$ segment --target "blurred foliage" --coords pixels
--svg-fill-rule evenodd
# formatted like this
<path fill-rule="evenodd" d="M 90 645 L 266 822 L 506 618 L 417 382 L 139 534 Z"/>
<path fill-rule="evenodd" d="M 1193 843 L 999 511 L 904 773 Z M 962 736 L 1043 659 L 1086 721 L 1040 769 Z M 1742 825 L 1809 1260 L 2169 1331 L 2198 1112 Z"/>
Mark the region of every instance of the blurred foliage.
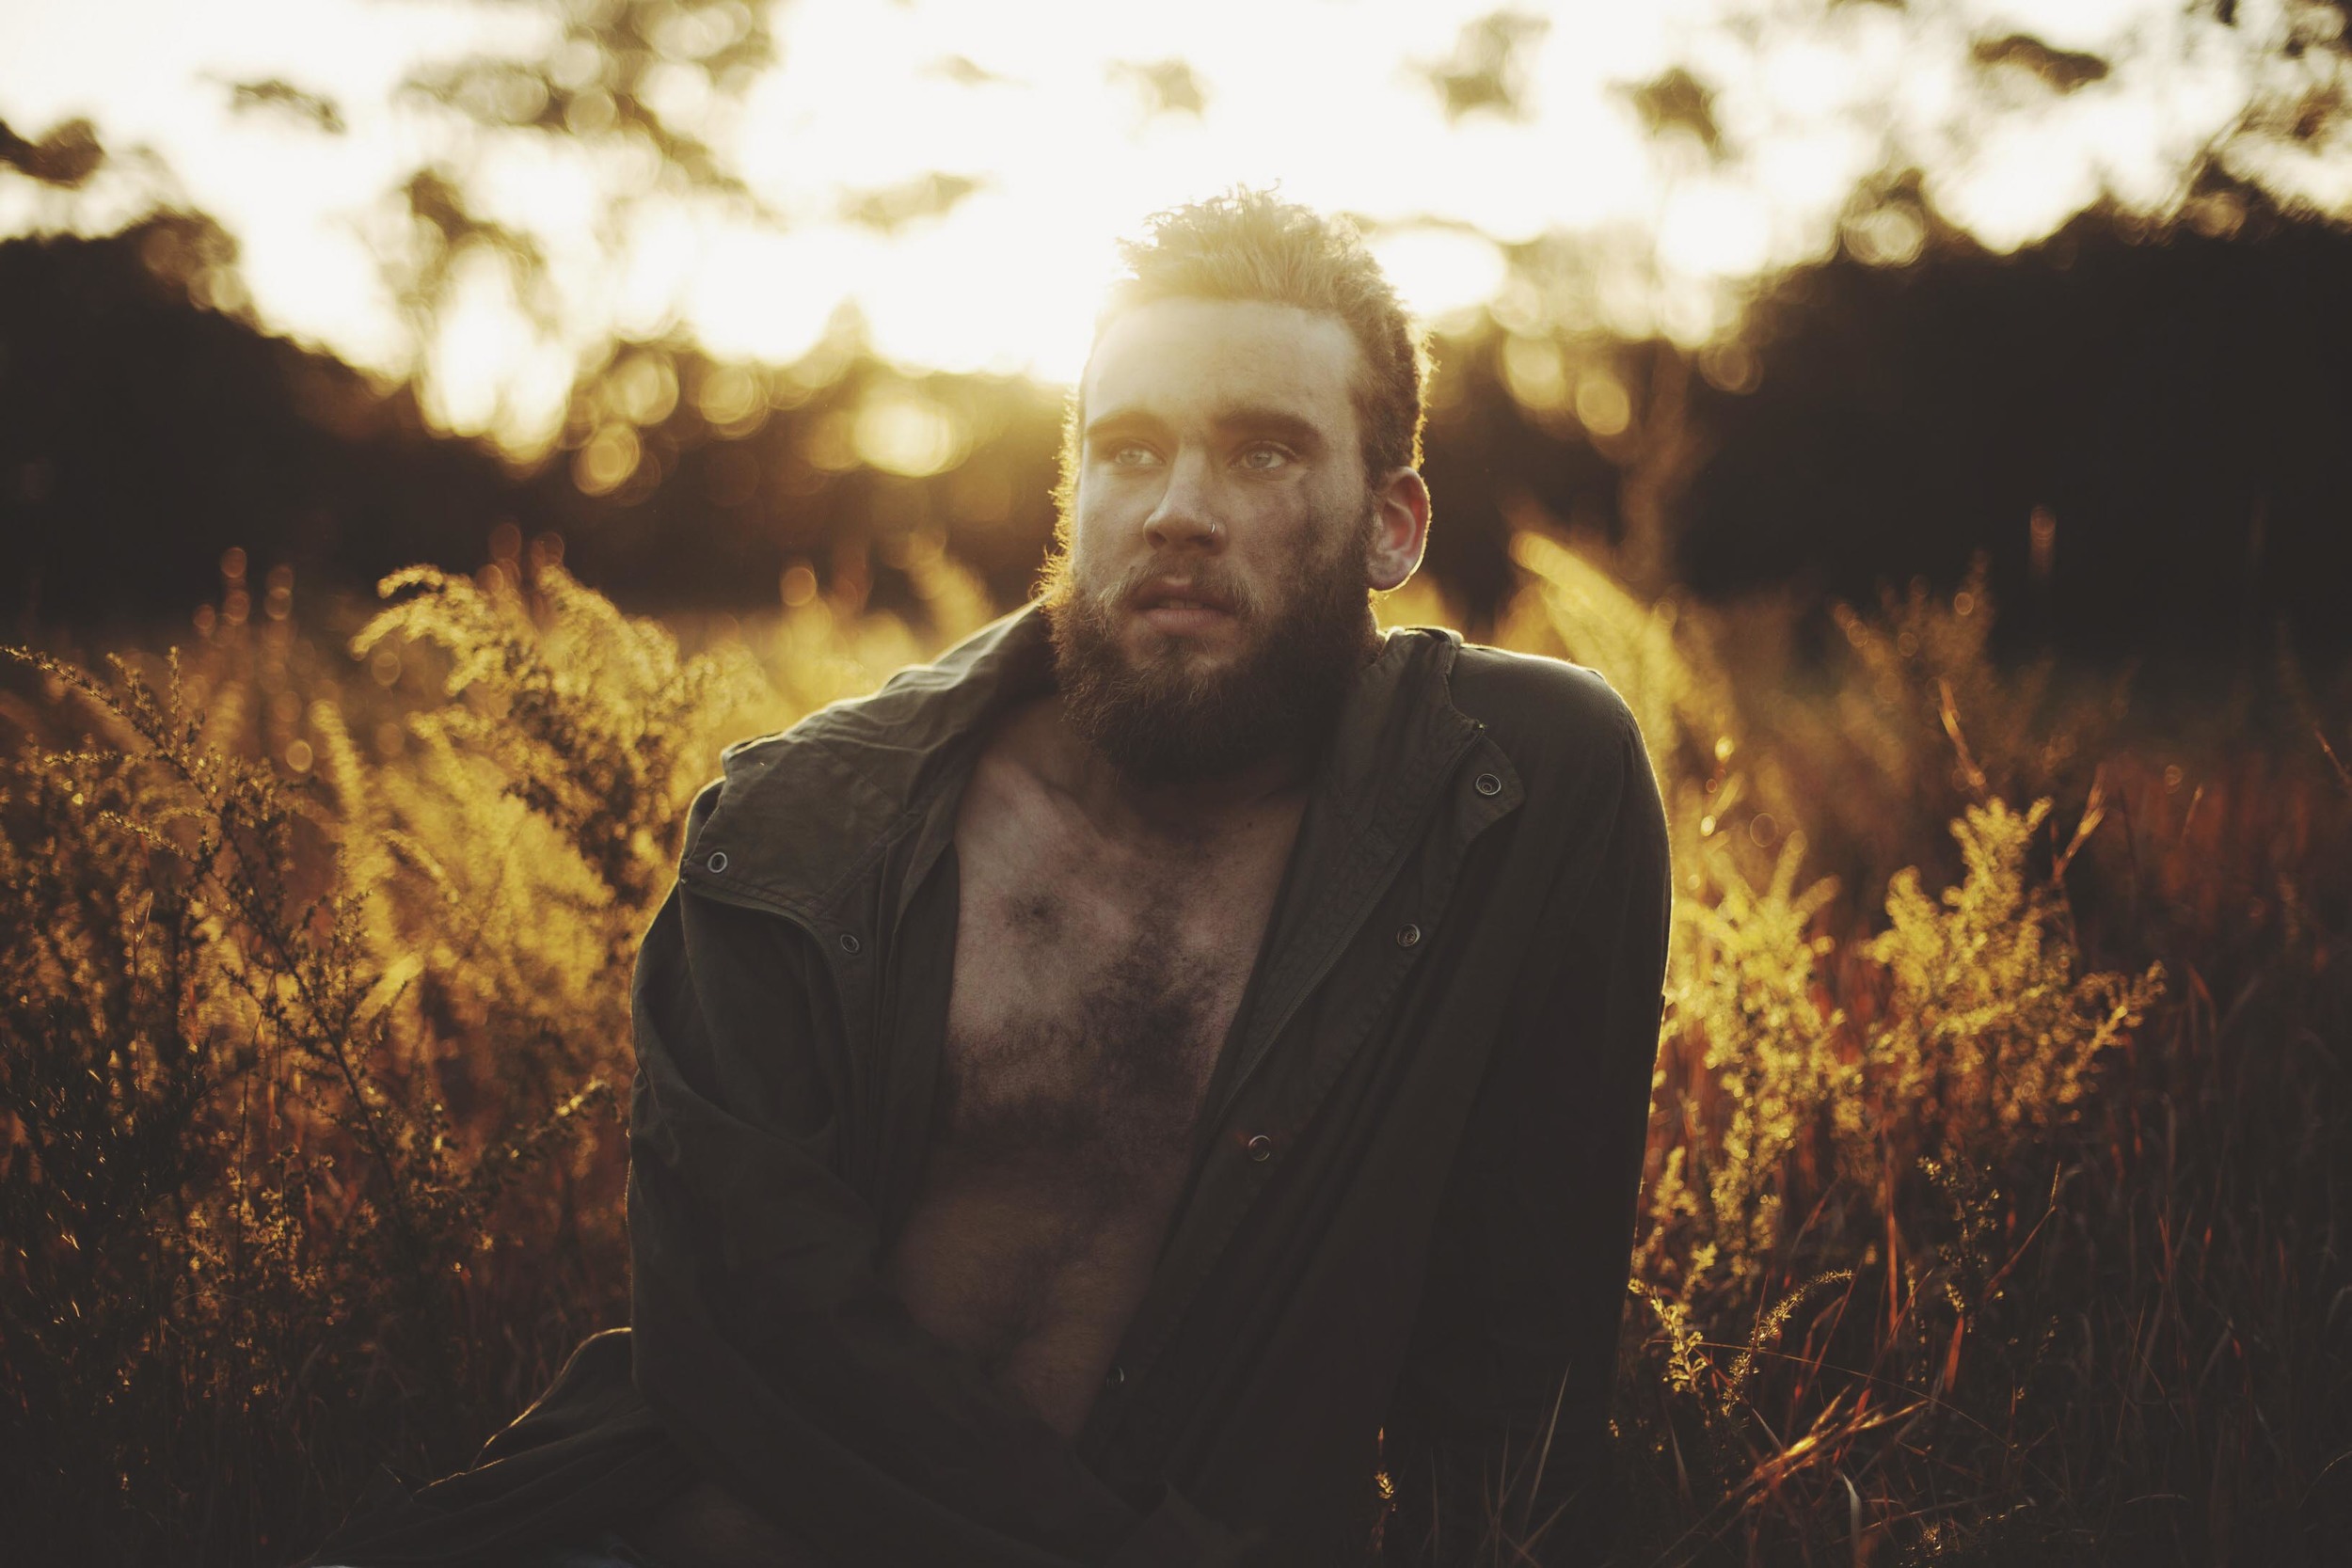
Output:
<path fill-rule="evenodd" d="M 1527 118 L 1525 54 L 1544 38 L 1550 25 L 1545 18 L 1521 9 L 1500 9 L 1462 26 L 1453 51 L 1445 59 L 1422 65 L 1419 70 L 1438 96 L 1448 119 L 1456 121 L 1482 109 L 1505 119 Z"/>
<path fill-rule="evenodd" d="M 1845 644 L 1824 682 L 1793 670 L 1786 625 L 1628 593 L 1592 561 L 1532 532 L 1514 542 L 1526 582 L 1500 623 L 1502 641 L 1598 666 L 1635 705 L 1666 791 L 1680 888 L 1616 1423 L 1631 1524 L 1618 1563 L 2327 1561 L 2352 1515 L 2352 1488 L 2328 1468 L 2351 1436 L 2352 1328 L 2333 1307 L 2348 1285 L 2324 1239 L 2352 1170 L 2340 1122 L 2352 1005 L 2339 960 L 2352 920 L 2352 794 L 2327 736 L 2345 731 L 2352 689 L 2340 672 L 2321 704 L 2291 659 L 2274 670 L 2268 704 L 2208 710 L 2198 734 L 2149 731 L 2118 689 L 2058 683 L 2047 663 L 2004 672 L 1985 656 L 1994 606 L 1980 568 L 1952 595 L 1887 594 L 1873 613 L 1837 607 Z M 1509 1531 L 1486 1528 L 1478 1561 L 1512 1562 Z"/>
<path fill-rule="evenodd" d="M 342 135 L 349 129 L 340 107 L 331 98 L 300 87 L 279 76 L 230 83 L 232 111 L 239 114 L 269 113 L 285 116 L 311 130 L 330 135 Z"/>
<path fill-rule="evenodd" d="M 1651 81 L 1635 85 L 1628 94 L 1646 131 L 1655 137 L 1679 133 L 1688 135 L 1704 148 L 1711 157 L 1719 158 L 1725 152 L 1725 143 L 1714 111 L 1712 91 L 1688 71 L 1678 66 L 1671 68 Z"/>
<path fill-rule="evenodd" d="M 2148 97 L 2168 106 L 2142 122 L 2154 186 L 2085 164 L 2065 230 L 2089 218 L 2141 235 L 2177 230 L 2235 238 L 2251 213 L 2340 226 L 2352 219 L 2343 171 L 2352 166 L 2352 37 L 2344 0 L 2199 3 L 2169 18 L 2152 11 L 2130 27 L 2097 20 L 2115 39 L 2107 54 L 2065 47 L 2015 25 L 2031 8 L 2005 14 L 2006 27 L 1948 3 L 1863 7 L 1832 3 L 1726 5 L 1680 40 L 1655 76 L 1609 84 L 1650 139 L 1648 179 L 1662 213 L 1676 188 L 1778 184 L 1794 156 L 1788 113 L 1756 91 L 1780 63 L 1814 56 L 1852 61 L 1860 85 L 1823 121 L 1875 147 L 1875 163 L 1856 177 L 1824 246 L 1767 276 L 1726 280 L 1709 295 L 1668 260 L 1657 223 L 1636 220 L 1499 244 L 1509 276 L 1497 307 L 1547 332 L 1630 343 L 1665 339 L 1685 354 L 1755 351 L 1761 337 L 1747 307 L 1828 259 L 1897 271 L 2011 249 L 2015 240 L 1974 231 L 1938 198 L 2010 138 L 2038 135 L 2060 100 L 2103 96 L 2118 105 Z M 1481 113 L 1521 121 L 1534 118 L 1530 66 L 1549 30 L 1540 8 L 1502 8 L 1464 26 L 1448 59 L 1416 64 L 1453 122 Z M 2201 141 L 2169 129 L 2179 83 L 2208 80 L 2233 112 Z M 1898 48 L 1913 67 L 1881 74 L 1863 62 Z M 1961 66 L 1950 90 L 1923 90 L 1952 61 Z M 2084 23 L 2052 17 L 2053 32 Z M 1635 573 L 1654 592 L 1665 579 Z M 1428 219 L 1391 219 L 1406 230 Z"/>
<path fill-rule="evenodd" d="M 2352 1016 L 2340 952 L 2352 926 L 2352 785 L 2328 757 L 2352 746 L 2352 689 L 2281 666 L 2283 703 L 2191 735 L 2148 733 L 2096 692 L 2076 699 L 1986 660 L 1986 585 L 1848 611 L 1827 685 L 1792 679 L 1787 629 L 1629 592 L 1589 556 L 1525 531 L 1503 641 L 1599 667 L 1640 715 L 1665 790 L 1678 880 L 1672 969 L 1615 1421 L 1629 1525 L 1621 1562 L 2144 1562 L 2226 1549 L 2234 1560 L 2316 1564 L 2352 1510 L 2334 1455 L 2352 1440 L 2345 1262 L 2320 1243 L 2352 1184 L 2344 1124 Z M 108 681 L 48 659 L 0 707 L 16 733 L 0 803 L 0 1466 L 25 1480 L 0 1528 L 40 1560 L 283 1561 L 337 1519 L 377 1462 L 440 1474 L 539 1389 L 579 1338 L 625 1315 L 619 1117 L 630 944 L 665 888 L 684 807 L 725 741 L 866 689 L 986 618 L 991 596 L 928 535 L 904 556 L 920 611 L 878 611 L 848 573 L 788 580 L 780 613 L 709 634 L 702 653 L 612 608 L 510 527 L 475 577 L 409 571 L 342 652 L 295 613 L 292 574 L 234 559 L 188 653 L 119 661 Z M 1389 621 L 1445 613 L 1421 583 L 1384 601 Z M 1473 1519 L 1448 1528 L 1512 1561 L 1509 1532 Z"/>
<path fill-rule="evenodd" d="M 747 194 L 707 138 L 717 100 L 741 94 L 776 55 L 766 5 L 736 0 L 529 0 L 553 22 L 542 50 L 518 56 L 472 56 L 426 68 L 409 76 L 405 89 L 454 109 L 486 131 L 530 131 L 627 152 L 644 147 L 660 160 L 644 170 L 649 182 L 668 182 L 736 196 Z"/>
<path fill-rule="evenodd" d="M 168 658 L 155 678 L 119 659 L 110 682 L 27 655 L 48 695 L 40 712 L 7 698 L 12 728 L 89 735 L 57 751 L 21 732 L 0 797 L 6 941 L 0 960 L 0 1463 L 41 1517 L 6 1509 L 13 1547 L 39 1560 L 278 1561 L 333 1520 L 379 1461 L 434 1470 L 479 1441 L 482 1411 L 521 1406 L 578 1338 L 624 1310 L 618 1095 L 629 1070 L 627 981 L 636 939 L 666 885 L 677 826 L 723 740 L 866 688 L 919 651 L 886 617 L 839 618 L 814 600 L 763 645 L 778 681 L 740 644 L 684 657 L 666 632 L 622 618 L 544 553 L 498 558 L 474 579 L 420 569 L 387 580 L 393 601 L 338 655 L 299 629 L 282 569 L 256 595 L 236 561 L 193 659 Z M 972 624 L 984 601 L 937 556 L 916 565 L 946 615 Z"/>
<path fill-rule="evenodd" d="M 1203 115 L 1209 100 L 1208 90 L 1188 63 L 1177 57 L 1145 62 L 1117 62 L 1109 69 L 1113 79 L 1126 81 L 1136 91 L 1146 120 L 1165 115 L 1188 115 L 1198 119 Z"/>
<path fill-rule="evenodd" d="M 2112 70 L 2106 61 L 2096 55 L 2056 48 L 2030 35 L 2018 33 L 1997 38 L 1982 37 L 1972 44 L 1971 57 L 1978 66 L 1989 69 L 2006 67 L 2025 71 L 2057 92 L 2070 93 L 2089 84 L 2106 79 Z"/>
<path fill-rule="evenodd" d="M 518 53 L 470 55 L 421 67 L 403 82 L 405 96 L 448 110 L 469 132 L 457 153 L 413 169 L 400 189 L 410 222 L 408 243 L 386 254 L 387 272 L 422 342 L 450 306 L 469 258 L 485 256 L 507 269 L 517 299 L 549 337 L 560 333 L 560 305 L 538 236 L 483 212 L 469 188 L 475 166 L 504 143 L 525 137 L 561 150 L 591 168 L 600 205 L 596 227 L 605 246 L 616 255 L 627 245 L 630 221 L 653 198 L 710 202 L 773 222 L 776 216 L 742 182 L 715 142 L 730 111 L 777 54 L 768 0 L 476 0 L 533 9 L 548 21 L 538 48 Z"/>
<path fill-rule="evenodd" d="M 59 122 L 37 140 L 27 140 L 0 121 L 0 165 L 18 170 L 26 177 L 47 185 L 71 189 L 86 184 L 106 158 L 91 121 L 78 118 Z"/>
<path fill-rule="evenodd" d="M 1656 235 L 1635 228 L 1512 242 L 1498 295 L 1442 338 L 1428 465 L 1443 507 L 1430 563 L 1475 627 L 1488 625 L 1510 589 L 1509 536 L 1525 525 L 1563 531 L 1648 596 L 1683 582 L 1714 598 L 1770 586 L 1857 599 L 1880 578 L 1952 583 L 1979 548 L 2010 603 L 2005 649 L 2061 641 L 2075 657 L 2163 652 L 2150 627 L 2194 626 L 2203 664 L 2228 641 L 2242 668 L 2284 612 L 2304 639 L 2342 635 L 2322 589 L 2345 564 L 2325 439 L 2349 408 L 2343 226 L 2311 210 L 2318 173 L 2345 158 L 2352 50 L 2339 3 L 2224 4 L 2105 56 L 1928 6 L 1904 12 L 1906 45 L 1959 53 L 1967 85 L 1927 146 L 1884 128 L 1884 159 L 1849 196 L 1828 257 L 1727 296 L 1707 322 L 1669 308 Z M 370 386 L 318 356 L 248 348 L 167 317 L 171 300 L 252 319 L 231 237 L 198 215 L 158 213 L 120 237 L 147 258 L 151 296 L 132 301 L 118 256 L 81 246 L 8 245 L 0 276 L 0 559 L 23 637 L 119 613 L 179 612 L 181 585 L 232 542 L 258 546 L 352 589 L 510 518 L 529 535 L 561 531 L 583 578 L 630 594 L 629 610 L 760 612 L 789 571 L 860 576 L 886 609 L 913 604 L 893 556 L 937 531 L 1005 597 L 1022 592 L 1046 531 L 1054 394 L 985 377 L 924 376 L 876 360 L 850 311 L 795 365 L 720 364 L 676 330 L 599 318 L 637 231 L 686 216 L 777 223 L 728 156 L 745 94 L 789 49 L 791 12 L 739 0 L 480 0 L 517 23 L 503 48 L 416 68 L 399 92 L 426 131 L 373 232 L 422 366 L 465 331 L 459 302 L 529 317 L 536 378 L 572 389 L 494 465 L 416 449 L 448 412 L 421 370 L 405 389 Z M 2175 198 L 2142 213 L 2107 198 L 2026 254 L 1988 254 L 1935 200 L 1951 150 L 2077 99 L 2212 58 L 2230 60 L 2245 107 L 2211 143 L 2181 152 Z M 1653 138 L 1659 181 L 1743 180 L 1763 149 L 1727 62 L 1796 45 L 1853 46 L 1854 7 L 1736 8 L 1730 55 L 1697 49 L 1614 92 Z M 1467 23 L 1445 55 L 1410 64 L 1451 118 L 1529 118 L 1538 54 L 1558 43 L 1540 8 L 1502 8 Z M 0 126 L 0 164 L 62 203 L 135 161 L 78 119 L 29 138 Z M 985 170 L 922 170 L 837 195 L 827 217 L 889 233 L 941 218 L 990 184 Z M 501 178 L 543 164 L 583 177 L 596 244 L 547 231 L 497 191 Z M 1210 86 L 1178 55 L 1111 65 L 1145 118 L 1209 113 Z M 283 77 L 223 83 L 235 108 L 336 134 L 346 108 Z M 2023 523 L 2042 509 L 2063 525 L 2056 576 L 2035 576 Z M 103 561 L 129 559 L 137 594 L 109 604 Z M 935 72 L 977 88 L 1008 78 L 951 56 Z M 662 547 L 691 527 L 695 554 Z"/>
<path fill-rule="evenodd" d="M 1934 199 L 1981 149 L 2034 129 L 2061 100 L 2155 98 L 2167 105 L 2215 94 L 2229 112 L 2205 140 L 2169 138 L 2163 114 L 2137 126 L 2164 178 L 2153 196 L 2085 164 L 2083 211 L 2128 205 L 2133 222 L 2226 233 L 2254 206 L 2343 222 L 2343 168 L 2352 162 L 2352 44 L 2344 0 L 2205 1 L 2119 32 L 2102 52 L 2052 40 L 2092 23 L 2052 22 L 2046 38 L 2022 14 L 1994 22 L 1944 3 L 1865 8 L 1837 3 L 1726 4 L 1679 29 L 1655 75 L 1608 86 L 1653 142 L 1646 178 L 1662 196 L 1686 182 L 1784 178 L 1787 116 L 1755 112 L 1756 81 L 1775 62 L 1811 53 L 1860 61 L 1897 45 L 1928 68 L 1957 67 L 1956 89 L 1923 112 L 1900 75 L 1865 92 L 1826 123 L 1879 147 L 1829 238 L 1844 257 L 1896 269 L 1976 243 Z M 536 332 L 526 357 L 578 357 L 584 375 L 613 358 L 615 282 L 643 233 L 686 218 L 780 227 L 787 217 L 745 178 L 733 134 L 750 94 L 789 50 L 792 13 L 771 0 L 473 0 L 509 22 L 501 47 L 416 66 L 396 87 L 399 105 L 424 113 L 373 233 L 387 283 L 407 315 L 411 368 L 437 412 L 435 358 L 459 303 L 520 311 Z M 1744 295 L 1772 279 L 1735 280 L 1705 301 L 1665 263 L 1650 225 L 1627 224 L 1501 244 L 1518 291 L 1553 298 L 1547 331 L 1602 329 L 1623 342 L 1668 340 L 1686 352 L 1740 339 Z M 1539 118 L 1537 56 L 1559 42 L 1545 6 L 1503 6 L 1463 24 L 1445 55 L 1401 61 L 1453 124 L 1487 119 L 1530 125 Z M 32 136 L 0 126 L 0 161 L 63 202 L 117 165 L 160 206 L 185 200 L 170 175 L 139 150 L 110 156 L 93 123 L 76 118 Z M 993 179 L 987 169 L 912 167 L 839 198 L 832 217 L 885 231 L 946 214 Z M 1147 121 L 1211 113 L 1212 87 L 1187 60 L 1173 55 L 1108 64 Z M 582 177 L 595 242 L 554 231 L 497 189 L 533 164 Z M 236 113 L 267 112 L 326 135 L 345 133 L 345 106 L 281 76 L 223 83 Z M 1021 78 L 949 55 L 931 72 L 965 87 L 993 89 Z M 516 455 L 535 455 L 544 432 L 519 415 L 490 421 Z M 1381 214 L 1398 229 L 1457 221 L 1438 214 Z M 1530 144 L 1535 181 L 1554 150 Z"/>
<path fill-rule="evenodd" d="M 1845 257 L 1783 278 L 1753 303 L 1744 337 L 1697 351 L 1565 325 L 1586 296 L 1557 269 L 1547 291 L 1522 280 L 1438 339 L 1425 468 L 1438 502 L 1427 567 L 1470 628 L 1490 629 L 1514 589 L 1514 532 L 1554 532 L 1661 601 L 1675 584 L 1715 605 L 1772 594 L 1801 649 L 1843 645 L 1826 600 L 1872 601 L 1880 581 L 1957 588 L 1978 551 L 2009 611 L 1987 636 L 2003 660 L 2047 651 L 2099 667 L 2148 660 L 2143 691 L 2222 688 L 2260 668 L 2282 620 L 2296 647 L 2327 656 L 2352 637 L 2334 597 L 2351 562 L 2332 434 L 2352 420 L 2352 234 L 2255 204 L 2236 210 L 2235 238 L 2091 216 L 2016 258 L 1949 248 L 1910 269 Z M 860 585 L 878 609 L 920 613 L 901 557 L 936 537 L 1006 601 L 1026 592 L 1049 531 L 1061 395 L 1018 378 L 916 372 L 878 358 L 850 312 L 788 366 L 719 361 L 675 333 L 615 345 L 577 381 L 541 467 L 520 472 L 473 444 L 435 437 L 411 388 L 383 386 L 248 325 L 233 239 L 203 219 L 172 216 L 106 238 L 0 245 L 0 610 L 20 640 L 48 642 L 179 617 L 231 545 L 296 567 L 315 603 L 418 560 L 468 567 L 495 525 L 564 536 L 572 570 L 634 612 L 754 617 L 773 610 L 791 574 Z"/>

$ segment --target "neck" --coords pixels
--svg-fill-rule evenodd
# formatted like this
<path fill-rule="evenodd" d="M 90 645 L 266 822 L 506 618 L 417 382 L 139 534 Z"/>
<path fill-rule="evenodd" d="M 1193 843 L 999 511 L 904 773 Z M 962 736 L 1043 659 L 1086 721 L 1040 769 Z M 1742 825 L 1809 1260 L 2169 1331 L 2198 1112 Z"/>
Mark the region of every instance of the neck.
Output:
<path fill-rule="evenodd" d="M 1266 812 L 1293 806 L 1307 789 L 1313 757 L 1305 746 L 1284 748 L 1224 773 L 1180 780 L 1139 780 L 1122 771 L 1070 724 L 1057 699 L 1047 698 L 1028 717 L 1037 769 L 1049 784 L 1068 795 L 1101 833 L 1132 841 L 1163 841 L 1173 847 L 1188 846 L 1257 822 Z"/>

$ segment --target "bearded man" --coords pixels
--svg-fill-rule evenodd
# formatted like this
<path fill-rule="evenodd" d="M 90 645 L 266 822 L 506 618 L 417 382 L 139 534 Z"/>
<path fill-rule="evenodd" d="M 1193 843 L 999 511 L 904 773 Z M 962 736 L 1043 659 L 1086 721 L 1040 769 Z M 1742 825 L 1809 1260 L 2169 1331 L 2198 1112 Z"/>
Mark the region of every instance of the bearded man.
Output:
<path fill-rule="evenodd" d="M 1041 599 L 880 690 L 737 748 L 691 812 L 678 881 L 644 940 L 634 986 L 630 1328 L 597 1336 L 469 1471 L 362 1515 L 323 1561 L 744 1565 L 1282 1564 L 1588 1560 L 1601 1541 L 1605 1424 L 1660 1018 L 1670 876 L 1658 790 L 1628 707 L 1591 672 L 1421 629 L 1377 632 L 1369 595 L 1402 585 L 1420 564 L 1431 503 L 1417 467 L 1427 359 L 1384 277 L 1349 230 L 1267 196 L 1242 192 L 1155 218 L 1103 316 L 1068 426 L 1057 543 Z"/>

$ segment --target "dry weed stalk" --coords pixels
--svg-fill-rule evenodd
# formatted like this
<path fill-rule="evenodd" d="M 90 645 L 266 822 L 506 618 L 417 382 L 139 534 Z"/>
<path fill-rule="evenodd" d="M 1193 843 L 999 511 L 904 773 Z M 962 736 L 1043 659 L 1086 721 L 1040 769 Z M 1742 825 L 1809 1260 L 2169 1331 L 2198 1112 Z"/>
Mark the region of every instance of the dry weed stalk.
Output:
<path fill-rule="evenodd" d="M 2334 1238 L 2352 1176 L 2340 1128 L 2352 1114 L 2352 815 L 2324 701 L 2296 671 L 2278 742 L 2122 740 L 2121 689 L 2073 693 L 2045 666 L 2003 673 L 1986 657 L 1984 581 L 1838 614 L 1844 661 L 1813 677 L 1755 651 L 1787 646 L 1786 629 L 1635 598 L 1570 550 L 1530 533 L 1514 551 L 1529 579 L 1502 640 L 1597 664 L 1642 715 L 1667 797 L 1679 879 L 1670 991 L 1615 1416 L 1626 1564 L 2153 1561 L 2192 1555 L 2311 1563 L 2352 1524 L 2352 1268 Z M 24 736 L 0 770 L 0 1473 L 32 1480 L 3 1523 L 29 1560 L 279 1561 L 316 1538 L 387 1456 L 419 1473 L 452 1469 L 624 1300 L 615 1084 L 627 1064 L 626 969 L 665 882 L 683 809 L 724 742 L 873 685 L 988 613 L 974 583 L 928 538 L 908 552 L 931 624 L 919 631 L 838 591 L 693 657 L 541 561 L 398 576 L 345 657 L 306 639 L 276 578 L 266 617 L 247 622 L 231 594 L 192 659 L 117 663 L 111 681 L 33 658 L 46 699 L 5 705 Z M 1484 1517 L 1443 1522 L 1449 1562 L 1553 1561 L 1581 1544 L 1529 1501 L 1552 1453 L 1542 1433 L 1495 1481 Z"/>

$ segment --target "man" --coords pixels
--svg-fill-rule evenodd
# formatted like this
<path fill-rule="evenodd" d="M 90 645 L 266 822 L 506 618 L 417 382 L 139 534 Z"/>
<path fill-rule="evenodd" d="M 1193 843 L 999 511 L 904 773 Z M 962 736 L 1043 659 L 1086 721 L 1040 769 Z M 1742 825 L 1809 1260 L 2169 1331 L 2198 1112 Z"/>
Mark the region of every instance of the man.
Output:
<path fill-rule="evenodd" d="M 635 983 L 631 1329 L 598 1336 L 472 1469 L 356 1522 L 324 1560 L 989 1565 L 1465 1561 L 1507 1541 L 1535 1562 L 1584 1560 L 1597 1547 L 1606 1413 L 1660 1013 L 1670 881 L 1657 787 L 1627 707 L 1592 673 L 1422 630 L 1377 634 L 1368 595 L 1404 584 L 1421 561 L 1430 505 L 1417 465 L 1426 359 L 1379 270 L 1347 230 L 1264 195 L 1239 193 L 1158 217 L 1102 318 L 1066 440 L 1059 535 L 1043 598 L 875 694 L 736 749 L 691 810 L 679 879 L 645 939 Z"/>

